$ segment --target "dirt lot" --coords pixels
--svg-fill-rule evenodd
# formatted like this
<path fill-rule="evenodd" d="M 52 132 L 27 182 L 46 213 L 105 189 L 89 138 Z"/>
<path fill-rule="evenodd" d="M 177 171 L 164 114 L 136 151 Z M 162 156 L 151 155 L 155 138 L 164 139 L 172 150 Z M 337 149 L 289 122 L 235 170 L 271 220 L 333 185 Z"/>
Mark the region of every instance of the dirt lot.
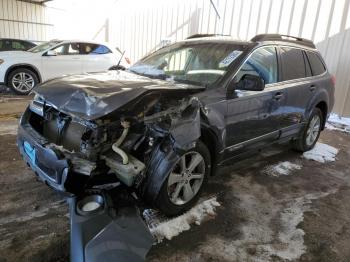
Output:
<path fill-rule="evenodd" d="M 169 241 L 167 240 L 153 247 L 148 256 L 149 261 L 350 261 L 350 255 L 350 135 L 336 131 L 326 131 L 321 135 L 321 142 L 334 146 L 340 150 L 336 162 L 320 163 L 304 159 L 298 154 L 286 148 L 275 147 L 235 165 L 221 169 L 216 176 L 211 178 L 204 194 L 221 193 L 218 199 L 222 206 L 217 209 L 216 217 L 183 233 Z M 17 118 L 28 102 L 28 98 L 18 97 L 11 95 L 1 95 L 0 101 L 0 261 L 67 261 L 69 257 L 69 227 L 68 210 L 64 200 L 49 188 L 36 180 L 34 175 L 21 160 L 15 144 L 15 138 Z M 281 161 L 288 161 L 299 164 L 303 168 L 294 171 L 288 176 L 268 176 L 262 170 L 267 166 L 279 163 Z"/>

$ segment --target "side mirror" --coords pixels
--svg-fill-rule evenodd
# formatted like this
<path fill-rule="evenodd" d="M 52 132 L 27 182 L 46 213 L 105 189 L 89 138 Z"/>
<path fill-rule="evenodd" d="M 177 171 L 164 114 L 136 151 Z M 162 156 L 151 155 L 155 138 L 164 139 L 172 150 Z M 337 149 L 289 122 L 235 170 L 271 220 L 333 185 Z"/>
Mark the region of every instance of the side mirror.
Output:
<path fill-rule="evenodd" d="M 57 56 L 57 52 L 53 50 L 48 50 L 45 55 L 46 56 Z"/>
<path fill-rule="evenodd" d="M 234 82 L 229 84 L 227 92 L 228 95 L 232 94 L 234 90 L 238 90 L 255 91 L 260 91 L 264 90 L 265 86 L 264 80 L 261 77 L 253 75 L 247 74 L 243 76 L 239 82 Z"/>

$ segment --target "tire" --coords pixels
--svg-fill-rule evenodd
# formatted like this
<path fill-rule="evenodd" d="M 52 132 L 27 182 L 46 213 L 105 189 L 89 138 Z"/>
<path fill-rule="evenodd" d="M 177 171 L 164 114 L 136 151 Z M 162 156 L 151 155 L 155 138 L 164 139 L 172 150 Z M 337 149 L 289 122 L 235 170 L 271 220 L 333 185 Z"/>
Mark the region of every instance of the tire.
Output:
<path fill-rule="evenodd" d="M 174 164 L 165 181 L 162 186 L 156 201 L 156 205 L 166 216 L 176 216 L 182 214 L 193 206 L 197 201 L 207 180 L 211 170 L 211 163 L 210 154 L 206 146 L 199 140 L 195 148 L 189 150 L 182 155 Z M 190 164 L 192 160 L 196 160 L 195 163 L 200 162 L 195 167 L 192 172 L 185 172 L 189 170 Z M 182 179 L 180 182 L 172 184 L 172 183 L 180 178 L 179 176 L 175 176 L 175 172 L 183 173 Z M 190 185 L 193 195 L 191 198 L 190 196 L 188 188 Z M 185 159 L 186 170 L 182 168 L 183 164 L 183 159 Z M 178 198 L 173 198 L 177 191 L 178 193 Z M 198 178 L 201 173 L 203 174 L 202 180 Z"/>
<path fill-rule="evenodd" d="M 293 142 L 293 149 L 300 152 L 305 152 L 311 150 L 315 145 L 320 135 L 322 127 L 323 120 L 323 116 L 322 111 L 318 108 L 314 108 L 307 124 L 303 130 L 299 138 Z M 312 140 L 308 140 L 310 139 L 310 133 L 314 133 L 313 134 Z M 318 119 L 316 123 L 314 123 L 315 119 Z M 314 132 L 311 131 L 313 130 Z"/>
<path fill-rule="evenodd" d="M 26 95 L 30 93 L 30 92 L 39 82 L 37 75 L 31 70 L 24 68 L 20 68 L 13 71 L 9 74 L 8 80 L 7 82 L 9 87 L 17 94 L 22 95 Z"/>

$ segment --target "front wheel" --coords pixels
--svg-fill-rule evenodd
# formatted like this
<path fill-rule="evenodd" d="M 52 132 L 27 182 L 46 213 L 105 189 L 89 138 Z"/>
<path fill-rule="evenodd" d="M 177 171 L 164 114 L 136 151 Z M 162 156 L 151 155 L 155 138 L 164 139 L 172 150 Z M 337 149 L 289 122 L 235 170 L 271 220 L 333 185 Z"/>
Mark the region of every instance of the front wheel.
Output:
<path fill-rule="evenodd" d="M 32 89 L 39 83 L 38 78 L 34 72 L 28 69 L 24 68 L 20 68 L 11 72 L 8 79 L 8 86 L 17 94 L 21 95 L 25 95 L 29 94 Z"/>
<path fill-rule="evenodd" d="M 298 140 L 294 141 L 293 148 L 298 151 L 303 152 L 311 150 L 315 145 L 320 135 L 322 127 L 323 120 L 323 116 L 322 112 L 319 108 L 315 108 L 312 113 L 307 124 L 302 132 L 301 136 Z"/>
<path fill-rule="evenodd" d="M 198 199 L 203 187 L 207 181 L 207 178 L 210 173 L 210 155 L 208 150 L 204 144 L 199 141 L 196 147 L 184 153 L 172 167 L 170 172 L 167 178 L 163 184 L 157 199 L 157 206 L 165 215 L 172 216 L 178 215 L 186 211 L 194 205 Z"/>

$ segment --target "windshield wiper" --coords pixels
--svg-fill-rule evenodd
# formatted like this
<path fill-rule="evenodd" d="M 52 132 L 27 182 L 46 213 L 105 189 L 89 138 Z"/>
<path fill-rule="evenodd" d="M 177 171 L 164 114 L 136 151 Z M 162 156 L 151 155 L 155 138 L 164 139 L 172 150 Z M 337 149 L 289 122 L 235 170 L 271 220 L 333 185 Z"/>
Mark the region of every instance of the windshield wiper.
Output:
<path fill-rule="evenodd" d="M 139 75 L 150 78 L 154 79 L 158 79 L 165 80 L 168 78 L 169 78 L 169 76 L 165 74 L 154 75 L 150 74 L 142 73 L 136 71 L 129 68 L 128 71 L 129 71 L 138 75 Z"/>

